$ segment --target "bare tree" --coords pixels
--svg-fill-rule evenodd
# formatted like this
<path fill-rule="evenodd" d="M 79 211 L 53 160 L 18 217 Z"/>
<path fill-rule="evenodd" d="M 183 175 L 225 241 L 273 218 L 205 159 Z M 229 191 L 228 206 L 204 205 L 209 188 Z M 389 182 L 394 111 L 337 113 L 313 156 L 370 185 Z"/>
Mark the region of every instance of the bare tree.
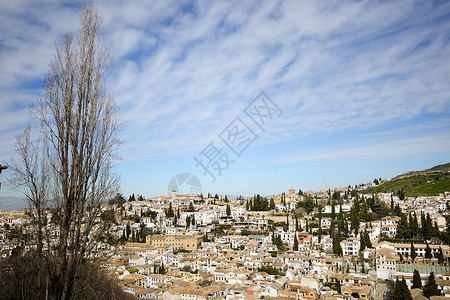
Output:
<path fill-rule="evenodd" d="M 16 187 L 21 187 L 29 201 L 37 232 L 37 253 L 52 260 L 53 270 L 49 270 L 50 282 L 55 287 L 54 296 L 59 299 L 73 299 L 84 287 L 75 281 L 86 262 L 94 259 L 97 242 L 105 229 L 99 217 L 102 204 L 113 198 L 118 190 L 118 177 L 113 174 L 111 170 L 118 158 L 117 151 L 121 141 L 117 138 L 120 125 L 118 118 L 118 107 L 112 94 L 108 93 L 105 79 L 111 60 L 107 50 L 100 38 L 100 32 L 102 17 L 91 2 L 82 9 L 80 20 L 80 28 L 76 36 L 70 34 L 66 35 L 64 43 L 56 46 L 56 53 L 44 81 L 43 92 L 32 105 L 30 112 L 35 126 L 27 128 L 17 139 L 17 148 L 20 159 L 11 166 L 16 176 L 9 182 L 15 182 Z M 44 231 L 48 228 L 45 208 L 51 208 L 61 216 L 57 221 L 60 234 L 58 239 L 51 239 Z"/>

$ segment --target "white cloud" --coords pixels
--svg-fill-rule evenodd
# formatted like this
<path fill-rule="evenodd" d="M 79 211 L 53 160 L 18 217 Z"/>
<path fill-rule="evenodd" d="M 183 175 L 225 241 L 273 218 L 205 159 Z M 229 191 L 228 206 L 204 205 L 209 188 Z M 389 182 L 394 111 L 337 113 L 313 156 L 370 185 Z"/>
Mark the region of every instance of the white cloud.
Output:
<path fill-rule="evenodd" d="M 434 155 L 438 154 L 441 155 L 448 153 L 446 149 L 450 149 L 450 131 L 444 131 L 433 134 L 422 135 L 417 137 L 399 140 L 366 144 L 361 145 L 349 144 L 345 144 L 338 147 L 327 147 L 316 149 L 312 151 L 300 151 L 292 153 L 269 162 L 269 164 L 290 163 L 298 162 L 331 161 L 371 161 L 378 160 L 382 161 L 386 159 L 397 159 L 407 157 L 416 157 Z"/>
<path fill-rule="evenodd" d="M 436 21 L 450 10 L 445 2 L 438 10 L 427 4 L 399 1 L 386 2 L 364 1 L 329 2 L 325 1 L 200 2 L 138 1 L 98 1 L 98 6 L 103 14 L 105 38 L 115 62 L 110 78 L 110 85 L 114 90 L 127 125 L 123 134 L 127 142 L 122 157 L 130 159 L 201 149 L 225 127 L 261 91 L 265 91 L 284 111 L 283 117 L 272 126 L 266 142 L 298 138 L 321 132 L 341 130 L 371 131 L 378 126 L 390 124 L 396 128 L 403 128 L 402 122 L 422 122 L 423 113 L 441 113 L 449 109 L 450 67 L 448 37 L 449 21 Z M 49 2 L 34 5 L 24 1 L 18 5 L 4 4 L 0 6 L 1 37 L 0 60 L 0 86 L 9 94 L 23 90 L 22 84 L 41 79 L 54 52 L 53 41 L 60 41 L 64 32 L 76 30 L 79 7 Z M 15 114 L 12 98 L 2 94 L 0 100 L 10 108 L 0 114 Z M 7 149 L 13 142 L 13 129 L 5 133 Z M 15 128 L 24 120 L 16 117 Z M 16 101 L 27 102 L 28 96 Z"/>

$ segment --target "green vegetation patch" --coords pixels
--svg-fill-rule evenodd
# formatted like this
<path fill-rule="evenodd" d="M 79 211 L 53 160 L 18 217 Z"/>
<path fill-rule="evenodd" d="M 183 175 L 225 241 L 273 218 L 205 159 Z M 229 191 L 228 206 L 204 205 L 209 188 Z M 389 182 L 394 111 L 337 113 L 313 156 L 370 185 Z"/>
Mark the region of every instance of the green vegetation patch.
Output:
<path fill-rule="evenodd" d="M 394 179 L 388 182 L 382 184 L 376 187 L 367 189 L 366 192 L 393 192 L 397 193 L 398 191 L 403 190 L 406 196 L 432 196 L 437 195 L 446 191 L 450 191 L 450 173 L 436 173 L 425 175 L 417 175 L 405 178 L 398 179 Z"/>

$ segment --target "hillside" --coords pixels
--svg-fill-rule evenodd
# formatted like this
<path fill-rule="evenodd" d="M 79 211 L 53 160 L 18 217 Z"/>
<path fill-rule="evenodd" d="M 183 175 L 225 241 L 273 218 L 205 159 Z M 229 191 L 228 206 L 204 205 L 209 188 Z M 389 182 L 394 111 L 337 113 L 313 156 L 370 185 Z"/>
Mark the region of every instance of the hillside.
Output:
<path fill-rule="evenodd" d="M 437 195 L 446 191 L 450 191 L 450 163 L 440 165 L 426 170 L 409 172 L 395 177 L 389 181 L 382 184 L 376 187 L 367 189 L 366 192 L 387 192 L 403 190 L 406 196 L 428 196 Z"/>
<path fill-rule="evenodd" d="M 405 173 L 401 175 L 399 175 L 393 178 L 392 180 L 399 179 L 420 175 L 425 175 L 437 173 L 446 173 L 450 172 L 450 163 L 446 163 L 448 164 L 444 164 L 436 166 L 426 170 L 420 171 L 413 171 Z"/>

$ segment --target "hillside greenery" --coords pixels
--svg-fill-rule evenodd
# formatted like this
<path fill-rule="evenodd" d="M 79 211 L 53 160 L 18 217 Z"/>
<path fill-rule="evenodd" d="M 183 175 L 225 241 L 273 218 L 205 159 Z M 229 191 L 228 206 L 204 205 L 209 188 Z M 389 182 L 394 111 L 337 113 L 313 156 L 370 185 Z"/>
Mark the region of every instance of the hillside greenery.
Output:
<path fill-rule="evenodd" d="M 437 195 L 446 191 L 450 191 L 450 172 L 445 173 L 435 173 L 424 175 L 416 175 L 408 177 L 402 178 L 395 178 L 387 182 L 375 187 L 367 189 L 366 192 L 392 192 L 397 193 L 402 190 L 406 196 L 430 196 Z"/>

